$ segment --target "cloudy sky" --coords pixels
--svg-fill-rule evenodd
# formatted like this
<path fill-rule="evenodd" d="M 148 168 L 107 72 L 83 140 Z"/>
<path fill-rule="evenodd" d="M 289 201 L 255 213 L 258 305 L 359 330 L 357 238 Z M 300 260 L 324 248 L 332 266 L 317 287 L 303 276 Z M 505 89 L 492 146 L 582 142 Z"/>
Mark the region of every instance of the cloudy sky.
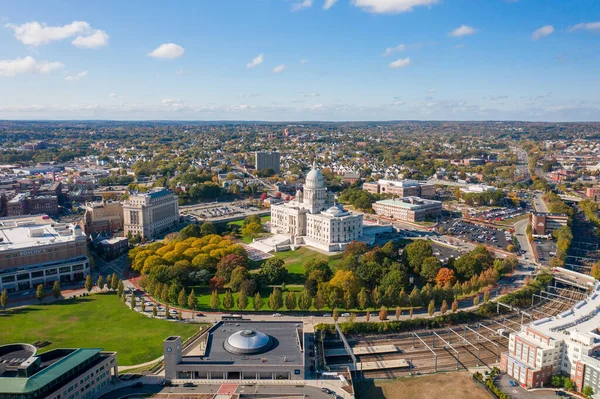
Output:
<path fill-rule="evenodd" d="M 600 0 L 180 0 L 176 1 L 124 0 L 4 0 L 0 9 L 0 119 L 167 119 L 190 120 L 353 120 L 430 119 L 469 120 L 493 119 L 567 121 L 600 119 Z"/>

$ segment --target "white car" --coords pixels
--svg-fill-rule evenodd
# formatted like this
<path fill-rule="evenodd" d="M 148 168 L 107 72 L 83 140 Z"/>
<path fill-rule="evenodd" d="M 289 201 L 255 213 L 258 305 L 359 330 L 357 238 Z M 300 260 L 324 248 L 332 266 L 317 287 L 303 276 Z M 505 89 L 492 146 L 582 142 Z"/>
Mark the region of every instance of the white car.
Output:
<path fill-rule="evenodd" d="M 348 317 L 351 315 L 348 313 L 342 313 L 341 316 L 344 317 Z"/>
<path fill-rule="evenodd" d="M 174 309 L 170 309 L 169 313 L 172 314 L 178 314 L 178 311 Z"/>
<path fill-rule="evenodd" d="M 276 313 L 271 316 L 273 317 L 282 317 L 282 314 L 278 313 Z"/>

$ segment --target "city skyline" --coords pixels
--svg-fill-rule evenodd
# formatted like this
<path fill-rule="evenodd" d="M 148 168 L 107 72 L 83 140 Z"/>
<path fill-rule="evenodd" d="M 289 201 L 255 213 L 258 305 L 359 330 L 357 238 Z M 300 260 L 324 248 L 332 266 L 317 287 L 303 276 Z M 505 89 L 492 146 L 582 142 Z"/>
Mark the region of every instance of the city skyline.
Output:
<path fill-rule="evenodd" d="M 12 3 L 0 11 L 0 84 L 4 94 L 0 100 L 0 119 L 224 120 L 309 121 L 386 120 L 481 120 L 600 121 L 600 101 L 593 95 L 600 82 L 596 69 L 600 32 L 600 4 L 590 0 L 571 2 L 531 0 L 478 2 L 474 1 L 398 0 L 265 0 L 206 2 L 181 1 L 174 5 L 142 2 L 59 2 L 54 0 L 32 5 L 28 2 Z"/>

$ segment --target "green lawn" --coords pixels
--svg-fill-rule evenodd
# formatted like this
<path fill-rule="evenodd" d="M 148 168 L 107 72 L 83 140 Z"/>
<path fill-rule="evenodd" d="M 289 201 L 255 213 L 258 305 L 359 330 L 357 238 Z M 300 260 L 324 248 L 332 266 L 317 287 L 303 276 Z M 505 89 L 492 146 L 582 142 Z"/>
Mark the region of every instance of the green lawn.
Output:
<path fill-rule="evenodd" d="M 233 221 L 226 224 L 228 230 L 233 226 L 238 226 L 240 232 L 242 228 L 244 220 L 243 219 L 241 220 Z M 253 238 L 248 236 L 244 236 L 238 235 L 239 239 L 246 244 L 249 244 L 253 242 Z M 271 217 L 270 215 L 268 216 L 262 216 L 261 219 L 261 223 L 266 223 L 264 222 L 270 221 Z"/>
<path fill-rule="evenodd" d="M 297 275 L 303 275 L 303 268 L 304 264 L 313 259 L 322 260 L 328 262 L 333 271 L 335 269 L 337 264 L 341 258 L 341 254 L 338 254 L 330 256 L 311 250 L 303 246 L 302 248 L 292 251 L 279 252 L 274 254 L 279 259 L 283 260 L 290 274 Z M 294 283 L 298 283 L 295 280 Z"/>
<path fill-rule="evenodd" d="M 98 347 L 110 351 L 117 351 L 119 365 L 132 365 L 146 362 L 158 358 L 162 353 L 162 342 L 168 335 L 180 335 L 185 339 L 195 333 L 200 325 L 190 325 L 149 318 L 131 310 L 117 298 L 116 294 L 108 293 L 94 295 L 74 300 L 67 300 L 46 305 L 34 305 L 4 312 L 0 311 L 0 324 L 5 328 L 0 328 L 0 345 L 18 342 L 32 343 L 38 341 L 47 341 L 52 343 L 40 350 L 41 352 L 56 348 Z"/>

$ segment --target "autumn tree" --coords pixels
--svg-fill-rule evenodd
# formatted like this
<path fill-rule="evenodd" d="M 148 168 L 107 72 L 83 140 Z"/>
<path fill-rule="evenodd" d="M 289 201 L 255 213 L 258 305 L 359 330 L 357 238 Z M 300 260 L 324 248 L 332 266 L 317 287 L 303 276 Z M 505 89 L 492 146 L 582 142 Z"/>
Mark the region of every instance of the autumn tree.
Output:
<path fill-rule="evenodd" d="M 458 309 L 459 303 L 458 305 L 458 301 L 459 300 L 455 299 L 454 300 L 452 303 L 452 312 L 455 313 Z"/>
<path fill-rule="evenodd" d="M 61 293 L 61 289 L 60 284 L 58 280 L 57 280 L 55 281 L 54 281 L 52 289 L 52 294 L 55 299 L 57 299 L 60 297 Z"/>
<path fill-rule="evenodd" d="M 378 316 L 379 316 L 379 320 L 382 321 L 386 320 L 388 316 L 388 311 L 386 307 L 385 306 L 381 306 Z"/>
<path fill-rule="evenodd" d="M 274 287 L 273 292 L 270 294 L 269 299 L 269 306 L 271 310 L 276 311 L 281 308 L 282 308 L 283 304 L 283 300 L 281 291 L 278 287 Z"/>
<path fill-rule="evenodd" d="M 444 299 L 440 308 L 440 311 L 443 316 L 444 316 L 448 309 L 448 305 L 446 300 Z"/>
<path fill-rule="evenodd" d="M 256 292 L 256 293 L 253 299 L 253 307 L 255 311 L 259 311 L 264 305 L 264 301 L 261 296 L 259 292 Z"/>
<path fill-rule="evenodd" d="M 428 314 L 432 317 L 435 312 L 435 302 L 433 299 L 429 302 L 428 309 Z"/>
<path fill-rule="evenodd" d="M 285 301 L 285 306 L 287 310 L 295 310 L 297 307 L 297 299 L 295 294 L 293 291 L 289 291 L 286 296 Z"/>
<path fill-rule="evenodd" d="M 239 292 L 237 302 L 238 309 L 243 310 L 244 310 L 247 308 L 248 304 L 248 297 L 245 291 L 243 291 L 243 290 Z"/>
<path fill-rule="evenodd" d="M 217 291 L 213 289 L 210 300 L 210 305 L 211 309 L 216 310 L 218 310 L 220 307 L 220 299 Z"/>
<path fill-rule="evenodd" d="M 453 285 L 456 283 L 456 279 L 455 274 L 453 270 L 448 268 L 441 268 L 438 272 L 436 276 L 435 280 L 437 284 L 443 287 L 447 284 L 449 284 Z"/>
<path fill-rule="evenodd" d="M 231 290 L 227 290 L 224 296 L 223 301 L 223 307 L 228 311 L 234 307 L 234 300 Z"/>

